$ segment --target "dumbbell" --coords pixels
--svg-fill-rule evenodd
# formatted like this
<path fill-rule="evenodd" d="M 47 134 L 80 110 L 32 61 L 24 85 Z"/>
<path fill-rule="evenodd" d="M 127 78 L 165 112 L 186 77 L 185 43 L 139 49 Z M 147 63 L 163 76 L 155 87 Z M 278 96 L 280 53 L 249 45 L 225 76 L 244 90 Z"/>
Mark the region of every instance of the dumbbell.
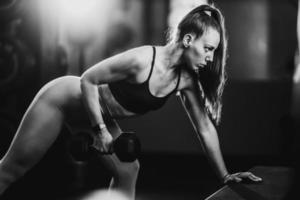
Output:
<path fill-rule="evenodd" d="M 123 132 L 122 134 L 113 141 L 111 148 L 108 153 L 103 153 L 101 152 L 92 145 L 93 143 L 93 138 L 89 133 L 85 133 L 79 134 L 73 138 L 70 144 L 70 152 L 73 158 L 77 161 L 86 161 L 96 156 L 115 153 L 119 159 L 123 162 L 132 162 L 136 160 L 139 155 L 141 151 L 141 146 L 140 141 L 136 135 L 132 132 Z"/>

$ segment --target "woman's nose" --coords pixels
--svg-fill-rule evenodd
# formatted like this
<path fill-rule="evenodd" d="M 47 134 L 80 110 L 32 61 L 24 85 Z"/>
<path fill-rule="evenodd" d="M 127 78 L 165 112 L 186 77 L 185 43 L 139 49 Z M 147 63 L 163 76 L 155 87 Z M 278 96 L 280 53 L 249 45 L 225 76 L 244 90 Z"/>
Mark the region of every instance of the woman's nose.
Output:
<path fill-rule="evenodd" d="M 212 62 L 213 60 L 213 54 L 209 54 L 205 57 L 205 61 L 208 62 Z"/>
<path fill-rule="evenodd" d="M 205 60 L 206 64 L 207 62 L 211 62 L 212 61 L 210 57 L 208 55 L 206 58 L 205 56 Z"/>

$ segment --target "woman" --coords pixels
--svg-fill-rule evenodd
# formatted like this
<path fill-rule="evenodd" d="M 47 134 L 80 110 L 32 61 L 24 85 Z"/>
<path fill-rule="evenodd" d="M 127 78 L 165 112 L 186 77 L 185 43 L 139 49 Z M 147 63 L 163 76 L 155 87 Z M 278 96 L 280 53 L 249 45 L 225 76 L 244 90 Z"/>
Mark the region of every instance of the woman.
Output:
<path fill-rule="evenodd" d="M 94 145 L 101 151 L 107 152 L 114 138 L 122 132 L 115 120 L 143 114 L 149 111 L 161 108 L 171 94 L 179 92 L 183 103 L 206 153 L 218 176 L 225 184 L 229 181 L 241 181 L 244 177 L 256 182 L 262 180 L 249 172 L 230 174 L 226 168 L 220 150 L 217 133 L 213 123 L 219 124 L 221 112 L 221 97 L 225 79 L 226 40 L 223 17 L 219 10 L 210 5 L 202 5 L 188 13 L 179 24 L 175 37 L 166 46 L 144 46 L 132 49 L 104 60 L 87 70 L 81 77 L 67 76 L 56 79 L 44 86 L 36 96 L 25 114 L 9 149 L 0 164 L 0 195 L 13 182 L 38 162 L 57 137 L 64 122 L 74 129 L 80 120 L 81 125 L 92 128 L 96 132 Z M 130 163 L 122 162 L 114 155 L 102 156 L 102 160 L 111 171 L 113 176 L 110 188 L 124 192 L 130 199 L 134 199 L 135 193 L 135 188 L 139 167 L 138 161 Z"/>

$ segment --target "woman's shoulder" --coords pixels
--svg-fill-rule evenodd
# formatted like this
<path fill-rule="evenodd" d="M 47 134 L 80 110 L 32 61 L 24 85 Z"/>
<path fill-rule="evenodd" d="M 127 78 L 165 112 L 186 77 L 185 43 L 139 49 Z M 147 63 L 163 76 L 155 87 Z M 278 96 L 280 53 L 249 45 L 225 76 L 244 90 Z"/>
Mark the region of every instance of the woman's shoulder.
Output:
<path fill-rule="evenodd" d="M 152 46 L 148 45 L 143 45 L 145 46 L 141 46 L 130 49 L 124 52 L 124 56 L 130 57 L 132 59 L 136 66 L 140 67 L 141 68 L 148 66 L 148 63 L 152 61 L 153 55 L 153 50 Z"/>
<path fill-rule="evenodd" d="M 181 76 L 181 80 L 180 84 L 178 88 L 179 91 L 184 92 L 190 92 L 194 93 L 198 95 L 201 95 L 202 98 L 204 98 L 204 92 L 203 87 L 201 83 L 197 78 L 192 76 L 192 75 L 187 72 L 183 72 Z"/>
<path fill-rule="evenodd" d="M 148 56 L 152 57 L 153 51 L 153 50 L 152 46 L 148 45 L 143 46 L 135 47 L 126 51 L 125 53 L 132 56 L 137 59 L 143 61 L 144 59 L 150 57 Z"/>
<path fill-rule="evenodd" d="M 194 88 L 194 87 L 196 83 L 195 78 L 187 72 L 183 70 L 182 70 L 180 79 L 180 83 L 178 87 L 179 92 L 180 91 L 189 90 L 193 88 Z"/>

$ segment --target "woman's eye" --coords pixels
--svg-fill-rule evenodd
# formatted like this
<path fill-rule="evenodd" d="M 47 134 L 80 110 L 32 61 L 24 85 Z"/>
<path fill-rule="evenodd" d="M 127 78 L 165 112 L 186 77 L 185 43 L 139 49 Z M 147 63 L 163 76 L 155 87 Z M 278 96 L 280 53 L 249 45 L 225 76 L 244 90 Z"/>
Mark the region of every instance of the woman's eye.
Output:
<path fill-rule="evenodd" d="M 204 48 L 205 52 L 213 51 L 215 49 L 211 47 L 206 47 Z"/>

